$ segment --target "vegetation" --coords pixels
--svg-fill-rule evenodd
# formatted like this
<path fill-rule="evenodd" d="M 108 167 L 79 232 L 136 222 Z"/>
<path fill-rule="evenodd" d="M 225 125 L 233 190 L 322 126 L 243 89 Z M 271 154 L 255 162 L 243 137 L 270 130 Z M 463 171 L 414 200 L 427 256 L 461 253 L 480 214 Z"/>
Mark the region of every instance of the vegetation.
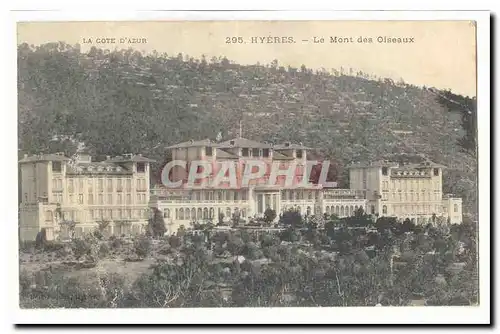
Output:
<path fill-rule="evenodd" d="M 363 213 L 341 219 L 335 217 L 326 223 L 324 229 L 312 225 L 300 228 L 288 227 L 281 233 L 262 233 L 258 235 L 239 229 L 228 232 L 213 232 L 207 240 L 188 231 L 182 237 L 174 236 L 162 239 L 155 243 L 143 236 L 136 237 L 131 249 L 143 260 L 147 254 L 159 254 L 151 268 L 138 273 L 133 272 L 137 277 L 130 281 L 124 272 L 115 274 L 99 269 L 91 282 L 88 274 L 77 280 L 67 274 L 68 269 L 57 268 L 57 262 L 52 262 L 46 269 L 30 272 L 22 269 L 20 279 L 21 303 L 22 307 L 214 307 L 325 306 L 373 306 L 377 304 L 398 306 L 411 304 L 413 300 L 422 300 L 428 305 L 475 305 L 478 301 L 478 291 L 476 245 L 477 239 L 475 226 L 471 223 L 450 226 L 446 229 L 433 226 L 417 226 L 409 221 L 401 223 L 391 218 L 380 218 L 375 221 L 366 219 Z M 89 254 L 92 242 L 76 239 L 73 248 L 75 257 Z M 102 247 L 117 253 L 109 245 L 119 239 L 110 240 L 99 240 L 101 261 L 108 257 Z M 126 242 L 121 242 L 118 249 L 126 248 Z M 122 257 L 127 257 L 127 252 L 121 250 Z M 25 247 L 23 252 L 28 252 L 30 248 Z"/>
<path fill-rule="evenodd" d="M 187 55 L 145 54 L 132 50 L 108 51 L 95 48 L 82 54 L 79 47 L 60 43 L 50 43 L 39 46 L 23 44 L 18 46 L 19 154 L 62 151 L 69 155 L 73 154 L 79 143 L 83 143 L 98 156 L 140 152 L 158 161 L 153 167 L 159 180 L 159 170 L 168 158 L 163 150 L 167 146 L 191 139 L 214 138 L 220 130 L 225 138 L 237 135 L 239 121 L 243 120 L 245 137 L 268 142 L 298 141 L 321 150 L 311 153 L 311 159 L 336 161 L 332 174 L 342 187 L 347 185 L 346 170 L 340 167 L 352 161 L 389 160 L 412 161 L 427 158 L 450 167 L 444 172 L 444 191 L 464 198 L 466 212 L 476 214 L 476 99 L 430 88 L 423 88 L 344 69 L 320 70 L 284 68 L 276 60 L 267 65 L 238 65 L 224 58 L 195 59 Z"/>

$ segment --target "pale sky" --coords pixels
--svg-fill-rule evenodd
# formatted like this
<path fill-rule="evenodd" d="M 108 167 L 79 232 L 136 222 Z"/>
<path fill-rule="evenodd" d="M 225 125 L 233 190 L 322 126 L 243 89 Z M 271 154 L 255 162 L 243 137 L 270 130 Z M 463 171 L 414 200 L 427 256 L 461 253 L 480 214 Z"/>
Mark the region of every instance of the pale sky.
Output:
<path fill-rule="evenodd" d="M 84 51 L 94 46 L 112 50 L 132 47 L 147 52 L 154 50 L 174 55 L 181 53 L 197 58 L 204 54 L 208 58 L 222 56 L 241 64 L 269 63 L 276 58 L 285 67 L 289 65 L 299 68 L 303 64 L 312 69 L 353 68 L 355 72 L 360 70 L 367 73 L 396 80 L 403 78 L 405 82 L 421 86 L 436 87 L 471 96 L 476 96 L 476 60 L 475 25 L 469 21 L 184 21 L 170 22 L 151 21 L 147 22 L 40 22 L 18 23 L 18 43 L 39 44 L 62 41 L 72 44 L 79 43 Z M 295 43 L 277 44 L 252 43 L 251 37 L 270 37 L 291 37 Z M 377 43 L 378 36 L 404 37 L 413 38 L 415 43 L 403 44 Z M 330 43 L 330 37 L 353 37 L 354 43 Z M 147 39 L 145 44 L 120 43 L 121 38 L 134 38 Z M 226 37 L 241 37 L 244 43 L 226 44 Z M 97 43 L 97 38 L 115 38 L 115 44 Z M 359 36 L 372 39 L 373 43 L 357 43 Z M 314 36 L 325 39 L 323 44 L 312 43 Z M 92 43 L 84 43 L 84 39 L 92 39 Z"/>

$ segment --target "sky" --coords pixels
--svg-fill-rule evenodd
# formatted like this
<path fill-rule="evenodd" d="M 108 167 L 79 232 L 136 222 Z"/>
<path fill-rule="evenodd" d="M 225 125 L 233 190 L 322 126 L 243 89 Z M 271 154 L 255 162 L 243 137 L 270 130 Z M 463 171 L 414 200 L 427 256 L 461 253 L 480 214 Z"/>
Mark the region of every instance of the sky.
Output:
<path fill-rule="evenodd" d="M 18 43 L 39 44 L 61 41 L 71 44 L 79 44 L 84 52 L 94 46 L 109 50 L 131 48 L 147 52 L 154 51 L 175 55 L 182 53 L 199 59 L 203 54 L 209 59 L 213 56 L 226 56 L 229 60 L 242 64 L 267 64 L 277 59 L 280 65 L 300 68 L 303 63 L 307 68 L 332 70 L 343 68 L 398 80 L 402 78 L 406 83 L 442 89 L 450 89 L 456 93 L 476 97 L 476 56 L 475 25 L 469 21 L 147 21 L 137 22 L 31 22 L 18 24 Z M 401 38 L 411 43 L 396 43 L 378 42 L 378 38 Z M 334 37 L 352 40 L 346 43 L 330 42 Z M 358 42 L 360 37 L 367 42 L 371 37 L 372 43 Z M 274 43 L 278 41 L 292 41 L 292 43 Z M 133 38 L 137 39 L 142 43 L 134 43 Z M 322 39 L 324 43 L 313 43 Z"/>

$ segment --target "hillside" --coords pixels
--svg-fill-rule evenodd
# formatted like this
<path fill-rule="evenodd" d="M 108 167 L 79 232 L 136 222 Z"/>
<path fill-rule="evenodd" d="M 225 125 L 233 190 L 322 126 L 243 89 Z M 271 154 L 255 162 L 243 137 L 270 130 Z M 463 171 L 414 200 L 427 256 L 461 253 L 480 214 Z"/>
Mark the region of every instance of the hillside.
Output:
<path fill-rule="evenodd" d="M 243 120 L 244 136 L 251 139 L 274 142 L 293 140 L 318 149 L 315 154 L 338 161 L 341 166 L 352 161 L 388 159 L 426 158 L 448 166 L 445 176 L 445 191 L 463 197 L 466 210 L 475 214 L 476 195 L 475 130 L 475 100 L 448 92 L 424 88 L 341 69 L 332 73 L 307 69 L 282 68 L 276 60 L 272 64 L 247 66 L 235 64 L 224 58 L 194 59 L 184 55 L 151 54 L 147 56 L 132 50 L 110 52 L 93 48 L 89 53 L 81 53 L 78 46 L 70 46 L 63 43 L 51 43 L 36 47 L 25 44 L 18 46 L 19 128 L 19 154 L 55 151 L 75 152 L 77 142 L 83 142 L 99 155 L 112 155 L 130 152 L 141 153 L 158 161 L 157 169 L 166 157 L 165 146 L 191 139 L 214 138 L 220 130 L 225 138 L 238 135 L 238 121 Z M 342 183 L 346 181 L 345 171 L 339 171 Z"/>

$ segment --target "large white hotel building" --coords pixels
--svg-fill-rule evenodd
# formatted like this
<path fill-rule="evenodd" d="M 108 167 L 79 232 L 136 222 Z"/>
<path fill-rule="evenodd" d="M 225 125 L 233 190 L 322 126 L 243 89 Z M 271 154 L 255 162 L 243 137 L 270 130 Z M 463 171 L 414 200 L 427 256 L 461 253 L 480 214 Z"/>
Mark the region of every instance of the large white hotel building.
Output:
<path fill-rule="evenodd" d="M 44 228 L 48 239 L 66 238 L 68 234 L 65 222 L 75 222 L 77 236 L 95 229 L 99 221 L 108 221 L 107 233 L 118 235 L 143 233 L 152 209 L 157 209 L 162 213 L 168 233 L 175 233 L 181 225 L 189 227 L 191 222 L 230 220 L 236 212 L 243 221 L 262 216 L 267 208 L 274 209 L 278 214 L 292 208 L 304 215 L 334 214 L 340 217 L 350 216 L 359 208 L 370 214 L 381 216 L 395 216 L 401 219 L 409 218 L 418 224 L 431 223 L 436 216 L 451 223 L 462 223 L 462 199 L 442 194 L 442 172 L 444 167 L 430 162 L 420 164 L 402 165 L 386 162 L 366 164 L 353 164 L 349 166 L 349 189 L 325 188 L 320 184 L 311 184 L 301 187 L 294 186 L 288 187 L 284 182 L 268 183 L 269 173 L 245 186 L 233 188 L 211 185 L 212 175 L 199 182 L 195 188 L 170 189 L 163 186 L 150 187 L 150 159 L 137 155 L 130 154 L 94 163 L 89 155 L 82 155 L 75 161 L 56 153 L 27 157 L 19 162 L 21 171 L 20 240 L 34 240 L 38 232 Z M 250 160 L 260 159 L 267 164 L 278 163 L 284 168 L 290 165 L 305 165 L 309 148 L 299 144 L 287 143 L 276 145 L 239 138 L 217 143 L 209 140 L 191 141 L 171 146 L 172 160 L 183 160 L 189 164 L 194 161 L 207 161 L 215 165 L 224 162 L 235 163 L 239 171 Z M 173 169 L 170 177 L 183 180 L 187 177 L 185 169 Z M 304 170 L 297 168 L 294 178 L 303 178 Z"/>

